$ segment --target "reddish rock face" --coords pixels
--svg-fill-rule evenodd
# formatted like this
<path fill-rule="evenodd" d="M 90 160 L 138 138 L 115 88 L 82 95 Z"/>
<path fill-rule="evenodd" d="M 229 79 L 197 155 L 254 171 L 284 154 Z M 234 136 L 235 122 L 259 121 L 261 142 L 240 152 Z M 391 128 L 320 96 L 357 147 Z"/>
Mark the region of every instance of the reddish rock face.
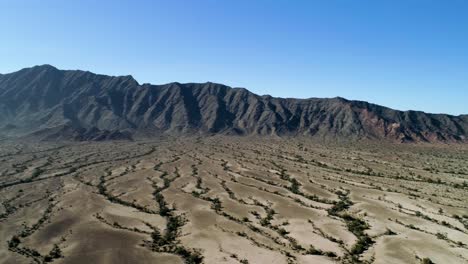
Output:
<path fill-rule="evenodd" d="M 220 84 L 208 83 L 199 84 L 191 83 L 186 84 L 174 83 L 162 85 L 140 84 L 130 76 L 115 77 L 95 74 L 83 71 L 63 71 L 47 65 L 24 69 L 10 74 L 0 75 L 0 135 L 13 136 L 23 136 L 30 135 L 44 139 L 65 138 L 79 140 L 129 139 L 136 136 L 153 136 L 161 134 L 218 134 L 251 135 L 308 136 L 351 140 L 364 139 L 386 139 L 400 142 L 417 141 L 437 142 L 441 141 L 464 142 L 468 133 L 468 115 L 454 116 L 439 114 L 429 114 L 413 111 L 399 111 L 361 101 L 349 101 L 342 98 L 320 99 L 285 99 L 268 96 L 259 96 L 241 88 L 231 88 Z"/>

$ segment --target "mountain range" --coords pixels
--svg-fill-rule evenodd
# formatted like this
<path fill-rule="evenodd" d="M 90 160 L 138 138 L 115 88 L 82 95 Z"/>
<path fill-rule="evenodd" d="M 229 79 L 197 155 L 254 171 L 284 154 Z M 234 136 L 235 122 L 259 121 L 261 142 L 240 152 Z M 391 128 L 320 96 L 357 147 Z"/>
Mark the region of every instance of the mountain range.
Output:
<path fill-rule="evenodd" d="M 260 96 L 242 88 L 232 88 L 221 84 L 211 83 L 170 83 L 162 85 L 140 84 L 131 76 L 107 76 L 79 70 L 61 70 L 49 65 L 41 65 L 6 74 L 0 74 L 0 134 L 4 137 L 31 137 L 43 140 L 92 140 L 129 139 L 162 135 L 207 135 L 222 134 L 229 135 L 294 136 L 354 140 L 364 139 L 387 140 L 401 142 L 468 142 L 468 115 L 455 116 L 443 114 L 430 114 L 418 111 L 400 111 L 361 101 L 353 101 L 338 97 L 334 98 L 312 98 L 306 99 L 276 98 L 268 95 Z"/>

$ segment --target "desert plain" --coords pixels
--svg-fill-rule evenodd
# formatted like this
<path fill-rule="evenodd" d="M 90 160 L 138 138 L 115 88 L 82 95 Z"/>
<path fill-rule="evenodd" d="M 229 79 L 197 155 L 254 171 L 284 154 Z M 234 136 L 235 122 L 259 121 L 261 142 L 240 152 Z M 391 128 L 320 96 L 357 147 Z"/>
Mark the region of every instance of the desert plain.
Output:
<path fill-rule="evenodd" d="M 3 140 L 0 144 L 0 263 L 243 263 L 468 263 L 468 146 L 464 144 L 399 144 L 365 141 L 342 143 L 301 139 L 212 136 L 208 137 L 167 137 L 149 140 L 96 142 L 18 142 Z"/>

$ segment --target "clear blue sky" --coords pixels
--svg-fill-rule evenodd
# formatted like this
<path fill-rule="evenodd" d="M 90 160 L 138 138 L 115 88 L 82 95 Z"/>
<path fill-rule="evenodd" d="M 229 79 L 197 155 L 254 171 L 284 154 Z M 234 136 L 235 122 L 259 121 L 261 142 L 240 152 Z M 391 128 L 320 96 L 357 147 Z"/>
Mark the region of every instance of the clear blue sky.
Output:
<path fill-rule="evenodd" d="M 341 97 L 364 100 L 402 110 L 413 109 L 439 113 L 468 114 L 468 1 L 460 0 L 343 0 L 303 1 L 295 0 L 169 0 L 165 1 L 53 0 L 0 0 L 0 73 L 6 73 L 34 65 L 51 64 L 62 69 L 82 69 L 110 75 L 133 75 L 140 83 L 195 82 L 213 81 L 236 87 L 244 87 L 256 93 L 285 97 Z"/>

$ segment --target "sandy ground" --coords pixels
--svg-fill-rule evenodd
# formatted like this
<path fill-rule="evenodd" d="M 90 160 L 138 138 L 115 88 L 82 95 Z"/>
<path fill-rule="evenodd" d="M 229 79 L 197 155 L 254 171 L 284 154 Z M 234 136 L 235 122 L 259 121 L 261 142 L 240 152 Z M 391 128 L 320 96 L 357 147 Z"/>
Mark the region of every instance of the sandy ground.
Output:
<path fill-rule="evenodd" d="M 0 263 L 279 263 L 424 263 L 468 263 L 468 147 L 461 145 L 402 145 L 366 142 L 348 143 L 326 143 L 307 140 L 223 137 L 202 138 L 167 138 L 150 141 L 89 143 L 22 143 L 3 141 L 0 147 L 0 239 Z"/>

